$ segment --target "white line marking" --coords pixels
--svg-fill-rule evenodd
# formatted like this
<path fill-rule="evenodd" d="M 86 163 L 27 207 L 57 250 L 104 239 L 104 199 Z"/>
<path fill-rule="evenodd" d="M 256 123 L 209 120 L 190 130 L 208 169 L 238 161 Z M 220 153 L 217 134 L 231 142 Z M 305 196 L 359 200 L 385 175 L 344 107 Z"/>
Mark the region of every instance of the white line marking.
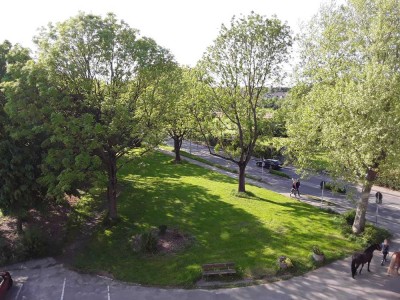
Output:
<path fill-rule="evenodd" d="M 20 285 L 22 286 L 20 286 L 16 296 L 15 299 L 16 300 L 17 300 L 19 296 L 23 286 L 23 284 Z"/>
<path fill-rule="evenodd" d="M 63 286 L 62 291 L 61 298 L 59 299 L 63 300 L 64 296 L 65 285 L 66 283 L 66 278 L 64 278 Z"/>
<path fill-rule="evenodd" d="M 111 300 L 110 295 L 110 288 L 108 284 L 108 300 Z"/>

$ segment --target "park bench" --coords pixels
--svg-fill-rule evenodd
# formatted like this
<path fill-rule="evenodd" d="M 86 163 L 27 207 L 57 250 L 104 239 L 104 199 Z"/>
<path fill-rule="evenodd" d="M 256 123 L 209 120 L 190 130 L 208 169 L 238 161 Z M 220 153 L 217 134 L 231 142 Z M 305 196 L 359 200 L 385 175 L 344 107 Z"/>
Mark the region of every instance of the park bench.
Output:
<path fill-rule="evenodd" d="M 204 276 L 215 275 L 235 274 L 236 274 L 235 265 L 235 263 L 231 262 L 228 262 L 224 263 L 216 263 L 206 264 L 202 265 L 202 274 L 204 278 Z"/>

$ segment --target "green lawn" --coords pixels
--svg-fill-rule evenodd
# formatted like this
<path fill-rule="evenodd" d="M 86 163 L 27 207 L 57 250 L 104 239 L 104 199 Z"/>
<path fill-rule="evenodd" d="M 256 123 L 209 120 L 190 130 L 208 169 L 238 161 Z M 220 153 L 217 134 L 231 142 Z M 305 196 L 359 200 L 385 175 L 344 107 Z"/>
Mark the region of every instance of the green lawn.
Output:
<path fill-rule="evenodd" d="M 119 175 L 121 190 L 118 209 L 122 220 L 118 225 L 95 233 L 92 241 L 86 251 L 77 258 L 76 266 L 85 271 L 112 273 L 117 279 L 151 285 L 190 286 L 201 277 L 201 265 L 206 263 L 234 261 L 243 276 L 252 276 L 274 275 L 277 270 L 277 258 L 282 255 L 290 256 L 296 267 L 296 275 L 316 267 L 310 258 L 312 245 L 317 244 L 325 253 L 329 261 L 344 257 L 355 250 L 357 246 L 343 237 L 334 222 L 333 216 L 316 208 L 267 190 L 247 185 L 247 191 L 253 194 L 253 198 L 239 198 L 235 196 L 237 181 L 228 177 L 188 163 L 178 165 L 171 163 L 171 157 L 157 153 L 142 160 L 133 162 L 122 169 Z M 177 228 L 195 237 L 195 243 L 183 252 L 171 255 L 141 255 L 132 252 L 129 240 L 133 235 L 151 227 L 157 227 L 162 224 Z"/>

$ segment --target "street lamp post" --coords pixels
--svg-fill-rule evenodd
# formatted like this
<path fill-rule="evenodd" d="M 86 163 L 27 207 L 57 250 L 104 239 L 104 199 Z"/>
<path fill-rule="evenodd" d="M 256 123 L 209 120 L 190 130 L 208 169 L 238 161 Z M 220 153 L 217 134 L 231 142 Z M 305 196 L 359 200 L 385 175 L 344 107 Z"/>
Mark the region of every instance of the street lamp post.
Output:
<path fill-rule="evenodd" d="M 261 181 L 263 181 L 263 176 L 264 170 L 263 172 L 264 168 L 264 159 L 262 156 L 261 163 L 261 168 L 262 172 Z"/>
<path fill-rule="evenodd" d="M 378 219 L 379 209 L 379 205 L 382 204 L 382 197 L 383 199 L 382 193 L 378 191 L 375 195 L 376 197 L 376 226 L 378 223 Z"/>
<path fill-rule="evenodd" d="M 326 181 L 321 181 L 320 185 L 321 189 L 321 205 L 320 207 L 322 208 L 324 194 L 325 182 Z"/>

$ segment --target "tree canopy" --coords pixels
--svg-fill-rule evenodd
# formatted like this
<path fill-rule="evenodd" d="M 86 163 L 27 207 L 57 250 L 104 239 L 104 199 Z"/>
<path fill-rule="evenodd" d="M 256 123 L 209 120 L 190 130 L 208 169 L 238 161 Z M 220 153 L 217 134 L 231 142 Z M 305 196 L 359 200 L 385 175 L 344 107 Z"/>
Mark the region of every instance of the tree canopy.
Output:
<path fill-rule="evenodd" d="M 238 164 L 239 170 L 239 179 L 238 192 L 245 192 L 245 169 L 251 157 L 259 132 L 259 119 L 263 117 L 259 112 L 260 100 L 265 97 L 264 92 L 267 85 L 278 78 L 282 77 L 282 64 L 287 61 L 289 49 L 292 43 L 289 27 L 276 18 L 267 18 L 253 12 L 249 16 L 239 18 L 233 17 L 229 27 L 222 25 L 219 35 L 212 45 L 207 50 L 199 65 L 204 73 L 203 80 L 209 85 L 211 92 L 208 101 L 208 109 L 209 115 L 208 124 L 213 126 L 203 127 L 209 129 L 208 136 L 216 137 L 218 145 L 216 152 L 210 151 L 213 155 L 220 155 Z"/>
<path fill-rule="evenodd" d="M 45 189 L 38 180 L 42 174 L 40 167 L 43 161 L 42 143 L 46 137 L 42 130 L 37 130 L 36 124 L 41 124 L 41 120 L 32 104 L 40 98 L 36 88 L 37 78 L 29 70 L 31 65 L 29 50 L 18 45 L 12 45 L 6 40 L 0 47 L 0 208 L 4 214 L 13 216 L 17 218 L 17 230 L 22 232 L 22 222 L 28 214 L 29 210 L 36 208 L 43 208 L 45 200 Z"/>
<path fill-rule="evenodd" d="M 159 91 L 167 86 L 169 71 L 176 66 L 171 54 L 165 49 L 157 45 L 154 40 L 144 37 L 140 37 L 138 31 L 129 27 L 125 22 L 117 20 L 113 14 L 109 14 L 104 18 L 89 14 L 80 14 L 63 22 L 45 27 L 35 39 L 39 49 L 39 64 L 48 74 L 51 84 L 59 94 L 63 95 L 62 99 L 56 97 L 48 100 L 52 108 L 51 121 L 52 133 L 51 142 L 54 146 L 46 159 L 47 167 L 45 182 L 53 187 L 54 193 L 59 195 L 62 191 L 70 190 L 93 181 L 101 180 L 102 174 L 106 174 L 108 207 L 110 220 L 117 218 L 117 172 L 119 159 L 131 149 L 140 145 L 150 149 L 160 142 L 162 138 L 163 113 L 162 108 L 165 100 Z"/>
<path fill-rule="evenodd" d="M 339 6 L 334 3 L 324 6 L 307 27 L 300 39 L 301 51 L 301 61 L 297 75 L 297 82 L 291 93 L 287 108 L 288 126 L 288 133 L 292 140 L 290 149 L 298 165 L 304 168 L 312 166 L 312 158 L 317 154 L 323 152 L 330 157 L 332 163 L 329 171 L 332 176 L 340 177 L 355 183 L 363 183 L 362 195 L 358 203 L 356 217 L 353 227 L 355 234 L 363 231 L 365 224 L 365 215 L 371 188 L 376 178 L 388 166 L 399 162 L 400 148 L 398 136 L 400 132 L 400 121 L 398 117 L 400 110 L 399 41 L 400 31 L 400 3 L 395 0 L 351 0 Z"/>

